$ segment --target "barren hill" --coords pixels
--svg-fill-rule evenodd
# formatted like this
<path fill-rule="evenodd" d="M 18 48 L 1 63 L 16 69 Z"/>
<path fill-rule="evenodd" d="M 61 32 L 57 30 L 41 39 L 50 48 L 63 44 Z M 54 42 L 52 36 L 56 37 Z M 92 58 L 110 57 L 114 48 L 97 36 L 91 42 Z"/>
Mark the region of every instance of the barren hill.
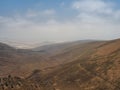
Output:
<path fill-rule="evenodd" d="M 5 65 L 7 69 L 5 69 L 7 73 L 8 66 L 10 65 L 16 67 L 9 63 L 12 63 L 12 61 L 16 61 L 13 63 L 18 63 L 17 66 L 18 69 L 14 69 L 14 73 L 18 71 L 25 74 L 19 74 L 13 73 L 15 74 L 8 72 L 13 76 L 7 76 L 9 77 L 4 76 L 0 79 L 6 78 L 5 82 L 1 81 L 1 88 L 0 90 L 47 90 L 120 90 L 120 39 L 116 39 L 118 40 L 104 41 L 95 41 L 87 42 L 80 44 L 82 43 L 73 44 L 75 43 L 68 43 L 72 45 L 63 45 L 61 50 L 61 48 L 57 48 L 57 52 L 56 49 L 57 46 L 55 46 L 55 50 L 54 52 L 54 47 L 52 46 L 53 49 L 49 48 L 50 49 L 45 48 L 43 48 L 47 50 L 45 51 L 53 50 L 51 55 L 48 55 L 48 53 L 43 53 L 39 52 L 31 51 L 31 50 L 25 53 L 17 51 L 18 53 L 13 57 L 11 57 L 11 60 L 7 59 L 4 60 L 9 60 L 8 64 L 3 64 Z M 1 64 L 3 63 L 3 58 L 2 60 L 1 58 L 0 63 Z M 2 70 L 4 70 L 3 66 L 1 65 L 1 71 Z M 8 69 L 11 70 L 11 69 L 12 68 Z M 2 71 L 0 72 L 3 73 Z M 13 79 L 8 79 L 11 78 Z M 17 83 L 19 84 L 14 84 Z"/>

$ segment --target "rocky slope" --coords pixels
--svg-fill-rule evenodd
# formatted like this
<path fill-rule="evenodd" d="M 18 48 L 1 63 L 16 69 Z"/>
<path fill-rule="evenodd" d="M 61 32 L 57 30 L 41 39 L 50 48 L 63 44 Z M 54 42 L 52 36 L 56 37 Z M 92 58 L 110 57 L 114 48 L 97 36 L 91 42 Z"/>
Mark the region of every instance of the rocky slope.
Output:
<path fill-rule="evenodd" d="M 33 63 L 31 59 L 32 64 L 31 62 L 27 65 L 31 64 L 31 75 L 30 73 L 23 77 L 19 76 L 19 77 L 9 75 L 5 77 L 1 77 L 0 82 L 1 80 L 0 89 L 1 90 L 120 90 L 120 39 L 116 39 L 118 40 L 104 41 L 98 41 L 90 42 L 82 44 L 77 44 L 70 47 L 65 48 L 61 51 L 48 57 L 47 63 L 39 62 L 39 60 L 38 59 L 35 52 L 33 56 L 30 54 L 29 58 L 34 58 L 34 60 L 37 58 L 37 62 L 38 64 Z M 43 56 L 40 53 L 41 57 L 43 57 L 48 54 L 44 54 L 44 56 Z M 39 65 L 43 65 L 44 66 L 39 66 Z M 52 65 L 47 65 L 50 64 Z M 36 67 L 34 66 L 37 65 Z M 24 69 L 26 68 L 25 66 Z"/>

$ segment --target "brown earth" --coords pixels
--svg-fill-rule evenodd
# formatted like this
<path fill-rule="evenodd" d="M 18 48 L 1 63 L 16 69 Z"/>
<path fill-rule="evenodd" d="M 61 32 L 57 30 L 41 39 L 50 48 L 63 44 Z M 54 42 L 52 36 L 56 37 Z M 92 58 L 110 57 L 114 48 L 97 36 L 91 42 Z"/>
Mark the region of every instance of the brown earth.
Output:
<path fill-rule="evenodd" d="M 2 48 L 3 46 L 7 47 L 3 49 L 0 48 L 0 77 L 1 75 L 0 82 L 0 90 L 120 90 L 120 39 L 116 39 L 118 40 L 104 41 L 92 41 L 88 42 L 80 43 L 80 40 L 78 43 L 74 42 L 67 44 L 61 46 L 58 44 L 59 48 L 55 44 L 55 48 L 51 44 L 52 50 L 49 45 L 49 49 L 44 48 L 43 47 L 42 52 L 29 50 L 18 50 L 8 46 L 2 44 Z"/>

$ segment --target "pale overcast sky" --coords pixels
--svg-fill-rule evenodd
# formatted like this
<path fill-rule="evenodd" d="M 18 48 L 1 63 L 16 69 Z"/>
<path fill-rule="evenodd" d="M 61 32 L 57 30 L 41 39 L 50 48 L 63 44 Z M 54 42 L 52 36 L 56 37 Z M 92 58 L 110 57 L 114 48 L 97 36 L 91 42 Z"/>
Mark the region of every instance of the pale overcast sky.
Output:
<path fill-rule="evenodd" d="M 20 42 L 24 41 L 25 42 L 33 42 L 37 43 L 46 42 L 54 42 L 69 41 L 87 39 L 111 39 L 120 38 L 120 0 L 0 0 L 0 40 L 6 39 L 8 40 Z"/>

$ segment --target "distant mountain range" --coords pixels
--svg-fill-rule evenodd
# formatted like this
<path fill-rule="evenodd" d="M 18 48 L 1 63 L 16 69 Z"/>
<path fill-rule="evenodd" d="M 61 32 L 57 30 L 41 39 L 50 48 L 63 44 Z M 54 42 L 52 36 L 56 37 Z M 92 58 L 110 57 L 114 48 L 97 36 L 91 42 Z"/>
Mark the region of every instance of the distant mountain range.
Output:
<path fill-rule="evenodd" d="M 17 49 L 8 45 L 1 43 L 0 44 L 0 90 L 120 90 L 120 39 L 115 39 L 117 40 L 104 41 L 86 40 L 70 42 L 52 44 L 46 45 L 31 49 Z"/>
<path fill-rule="evenodd" d="M 32 43 L 23 41 L 20 42 L 16 41 L 12 40 L 14 41 L 12 41 L 8 39 L 9 40 L 4 39 L 6 40 L 2 39 L 4 40 L 0 40 L 0 42 L 4 43 L 19 49 L 30 49 L 41 46 L 46 45 L 48 45 L 56 42 L 49 42 L 47 41 L 39 43 L 33 42 Z"/>

